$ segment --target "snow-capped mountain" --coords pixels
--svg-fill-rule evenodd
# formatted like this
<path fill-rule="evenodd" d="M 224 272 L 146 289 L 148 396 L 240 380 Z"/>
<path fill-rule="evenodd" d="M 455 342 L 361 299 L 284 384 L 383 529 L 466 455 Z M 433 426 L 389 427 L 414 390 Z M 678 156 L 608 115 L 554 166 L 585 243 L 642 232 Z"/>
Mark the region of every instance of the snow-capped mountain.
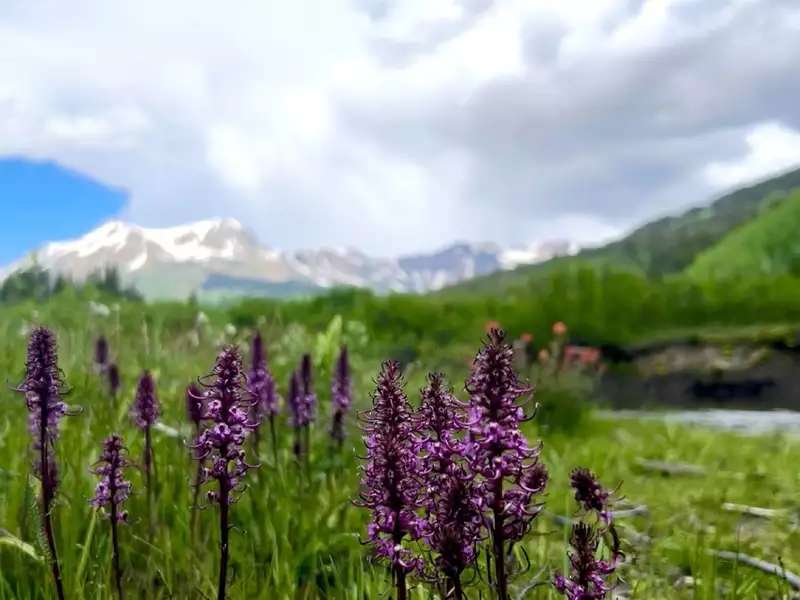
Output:
<path fill-rule="evenodd" d="M 118 221 L 110 221 L 78 239 L 47 244 L 28 257 L 2 270 L 0 277 L 36 262 L 54 274 L 60 274 L 79 281 L 107 267 L 117 268 L 124 282 L 130 283 L 149 298 L 184 298 L 193 293 L 226 295 L 247 294 L 282 296 L 310 293 L 335 286 L 365 287 L 380 292 L 426 292 L 494 271 L 542 261 L 557 255 L 573 252 L 574 248 L 566 242 L 554 242 L 504 250 L 493 244 L 482 245 L 459 243 L 434 253 L 413 255 L 395 259 L 375 258 L 353 249 L 326 249 L 283 252 L 266 248 L 238 222 L 232 219 L 214 219 L 169 228 L 146 228 Z"/>

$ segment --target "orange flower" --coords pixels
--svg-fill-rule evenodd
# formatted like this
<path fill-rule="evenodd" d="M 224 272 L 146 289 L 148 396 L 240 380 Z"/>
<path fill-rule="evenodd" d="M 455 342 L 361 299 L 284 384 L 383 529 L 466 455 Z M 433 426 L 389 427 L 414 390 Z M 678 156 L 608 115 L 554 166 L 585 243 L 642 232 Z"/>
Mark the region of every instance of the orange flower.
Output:
<path fill-rule="evenodd" d="M 492 330 L 497 329 L 501 329 L 501 324 L 496 320 L 489 320 L 485 322 L 484 329 L 486 333 L 490 333 Z"/>

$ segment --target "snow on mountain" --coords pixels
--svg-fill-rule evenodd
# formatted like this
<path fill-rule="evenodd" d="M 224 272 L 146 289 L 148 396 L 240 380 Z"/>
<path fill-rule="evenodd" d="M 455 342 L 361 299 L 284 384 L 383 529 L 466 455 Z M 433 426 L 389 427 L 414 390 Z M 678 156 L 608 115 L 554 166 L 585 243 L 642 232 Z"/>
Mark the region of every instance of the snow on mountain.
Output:
<path fill-rule="evenodd" d="M 556 255 L 574 252 L 573 246 L 566 242 L 553 242 L 521 248 L 502 249 L 495 245 L 458 243 L 433 253 L 412 255 L 395 259 L 375 258 L 351 248 L 305 250 L 289 253 L 266 248 L 235 219 L 212 219 L 174 227 L 147 228 L 112 220 L 75 240 L 48 243 L 27 258 L 0 270 L 0 278 L 35 261 L 50 271 L 79 281 L 109 266 L 117 268 L 124 281 L 133 285 L 150 298 L 183 298 L 192 293 L 211 291 L 215 293 L 260 293 L 268 295 L 307 293 L 317 289 L 339 286 L 367 287 L 381 293 L 393 291 L 423 293 L 498 270 L 541 261 Z"/>

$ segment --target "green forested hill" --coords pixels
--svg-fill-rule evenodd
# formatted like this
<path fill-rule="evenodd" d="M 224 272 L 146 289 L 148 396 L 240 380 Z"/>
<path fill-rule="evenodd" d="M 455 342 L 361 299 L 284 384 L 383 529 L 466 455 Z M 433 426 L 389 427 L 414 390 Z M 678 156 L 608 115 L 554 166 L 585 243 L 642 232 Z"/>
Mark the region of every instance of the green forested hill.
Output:
<path fill-rule="evenodd" d="M 579 261 L 582 265 L 593 264 L 626 268 L 655 278 L 683 271 L 693 264 L 698 255 L 714 246 L 734 230 L 763 213 L 766 208 L 785 197 L 795 189 L 800 190 L 800 168 L 738 190 L 719 198 L 707 207 L 694 208 L 679 216 L 662 218 L 646 224 L 622 239 L 598 248 L 584 250 L 576 257 L 558 258 L 539 265 L 532 265 L 475 279 L 447 289 L 444 293 L 476 292 L 493 293 L 526 286 L 530 281 Z"/>
<path fill-rule="evenodd" d="M 776 205 L 732 232 L 716 245 L 700 253 L 687 272 L 694 279 L 724 278 L 735 276 L 776 275 L 790 274 L 800 275 L 800 192 L 796 192 Z"/>

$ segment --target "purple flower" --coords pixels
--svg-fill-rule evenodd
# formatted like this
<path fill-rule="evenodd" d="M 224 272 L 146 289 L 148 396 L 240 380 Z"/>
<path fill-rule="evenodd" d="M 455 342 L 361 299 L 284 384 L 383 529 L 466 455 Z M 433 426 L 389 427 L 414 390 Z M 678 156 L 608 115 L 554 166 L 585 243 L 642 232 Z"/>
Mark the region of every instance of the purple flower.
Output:
<path fill-rule="evenodd" d="M 491 530 L 495 563 L 495 584 L 499 600 L 507 600 L 508 596 L 505 568 L 506 542 L 512 543 L 520 539 L 529 529 L 540 508 L 534 498 L 544 490 L 547 480 L 547 471 L 539 461 L 541 444 L 531 447 L 519 427 L 526 418 L 518 399 L 531 394 L 531 389 L 519 381 L 513 369 L 513 350 L 504 340 L 504 332 L 494 328 L 474 361 L 471 375 L 466 384 L 466 389 L 470 396 L 467 444 L 466 453 L 471 470 L 476 475 L 479 492 L 493 519 Z"/>
<path fill-rule="evenodd" d="M 395 576 L 405 582 L 405 573 L 422 568 L 423 561 L 402 545 L 404 538 L 419 539 L 424 531 L 424 522 L 415 512 L 422 506 L 420 473 L 421 467 L 416 451 L 414 438 L 416 426 L 403 386 L 399 363 L 392 361 L 383 362 L 372 398 L 374 407 L 362 416 L 362 427 L 366 449 L 366 461 L 361 470 L 361 491 L 357 504 L 372 511 L 372 519 L 368 526 L 368 539 L 372 544 L 377 557 L 387 559 L 394 568 Z"/>
<path fill-rule="evenodd" d="M 582 510 L 597 515 L 598 528 L 586 523 L 578 523 L 573 527 L 570 542 L 573 550 L 569 555 L 571 571 L 567 578 L 559 573 L 554 576 L 553 586 L 570 600 L 598 600 L 604 598 L 610 589 L 608 581 L 622 555 L 620 548 L 620 541 L 613 522 L 613 513 L 611 509 L 611 492 L 605 489 L 590 470 L 583 468 L 576 468 L 571 475 L 571 485 L 575 493 L 575 498 Z M 597 557 L 599 542 L 603 536 L 608 536 L 611 558 L 607 561 Z"/>
<path fill-rule="evenodd" d="M 474 484 L 474 479 L 466 467 L 463 454 L 465 447 L 462 439 L 466 424 L 464 406 L 455 398 L 441 374 L 428 374 L 428 384 L 421 392 L 422 403 L 416 417 L 421 428 L 417 443 L 426 480 L 424 499 L 427 517 L 425 540 L 436 553 L 435 564 L 447 579 L 448 589 L 452 589 L 455 598 L 462 598 L 460 575 L 464 570 L 475 561 L 477 554 L 477 545 L 482 536 L 483 519 L 481 501 Z"/>
<path fill-rule="evenodd" d="M 122 440 L 119 435 L 113 434 L 104 441 L 101 456 L 92 471 L 100 478 L 95 490 L 95 494 L 90 503 L 97 508 L 106 507 L 110 510 L 113 561 L 116 587 L 118 598 L 123 599 L 123 589 L 122 584 L 123 576 L 121 567 L 117 523 L 127 521 L 127 512 L 121 509 L 123 504 L 128 498 L 131 490 L 131 484 L 124 478 L 124 471 L 129 465 Z"/>
<path fill-rule="evenodd" d="M 101 455 L 97 464 L 91 471 L 100 478 L 95 490 L 95 494 L 90 503 L 97 508 L 106 507 L 110 508 L 110 517 L 118 522 L 127 520 L 127 513 L 120 508 L 128 498 L 131 490 L 131 483 L 124 478 L 124 471 L 129 465 L 121 437 L 114 433 L 104 441 Z"/>
<path fill-rule="evenodd" d="M 481 488 L 487 504 L 497 515 L 501 515 L 504 525 L 504 540 L 515 541 L 522 537 L 539 511 L 539 507 L 531 504 L 533 497 L 543 491 L 547 481 L 547 471 L 539 461 L 541 445 L 531 447 L 519 426 L 526 418 L 522 408 L 516 401 L 532 392 L 529 387 L 520 383 L 512 367 L 513 349 L 504 342 L 504 332 L 494 329 L 473 363 L 472 373 L 466 385 L 470 398 L 467 453 L 473 471 L 482 477 Z"/>
<path fill-rule="evenodd" d="M 421 392 L 421 404 L 416 417 L 420 421 L 421 432 L 419 438 L 420 449 L 428 468 L 435 471 L 444 472 L 454 457 L 461 457 L 465 450 L 465 444 L 462 438 L 467 424 L 465 406 L 457 400 L 448 387 L 442 374 L 434 373 L 428 375 L 428 384 Z"/>
<path fill-rule="evenodd" d="M 206 386 L 206 411 L 204 417 L 213 423 L 201 433 L 195 445 L 195 459 L 210 466 L 203 466 L 199 480 L 201 484 L 215 479 L 217 483 L 217 490 L 207 492 L 210 502 L 219 504 L 220 528 L 220 562 L 218 586 L 218 598 L 222 600 L 226 597 L 227 566 L 229 553 L 229 508 L 238 499 L 236 494 L 245 490 L 241 480 L 251 467 L 246 461 L 244 445 L 247 434 L 256 427 L 248 415 L 253 405 L 242 398 L 246 393 L 242 362 L 238 348 L 229 345 L 220 352 L 210 377 L 211 381 Z"/>
<path fill-rule="evenodd" d="M 34 474 L 41 480 L 41 512 L 44 532 L 51 560 L 50 565 L 58 598 L 63 600 L 64 595 L 51 515 L 52 504 L 58 483 L 58 474 L 55 459 L 54 443 L 59 433 L 59 421 L 65 415 L 69 414 L 67 405 L 62 400 L 64 387 L 57 361 L 56 339 L 51 331 L 43 327 L 38 327 L 32 331 L 29 340 L 26 363 L 26 374 L 23 382 L 15 390 L 24 394 L 29 414 L 29 428 L 33 441 L 32 446 L 35 451 Z"/>
<path fill-rule="evenodd" d="M 575 493 L 575 499 L 584 511 L 589 512 L 595 511 L 604 521 L 609 522 L 611 517 L 610 499 L 611 493 L 602 486 L 592 471 L 585 468 L 575 468 L 571 474 L 571 485 Z"/>
<path fill-rule="evenodd" d="M 121 385 L 119 369 L 116 363 L 111 363 L 108 367 L 107 371 L 108 383 L 112 396 L 116 396 L 119 391 L 120 385 Z"/>
<path fill-rule="evenodd" d="M 156 392 L 154 379 L 149 371 L 144 371 L 139 381 L 133 406 L 131 409 L 131 415 L 137 427 L 143 430 L 149 429 L 156 421 L 159 415 L 159 405 Z"/>
<path fill-rule="evenodd" d="M 352 394 L 350 370 L 347 347 L 342 346 L 335 368 L 331 386 L 331 396 L 333 408 L 333 415 L 331 433 L 332 438 L 339 444 L 343 443 L 345 435 L 344 428 L 344 419 L 352 404 Z"/>
<path fill-rule="evenodd" d="M 470 475 L 464 466 L 452 463 L 444 473 L 440 473 L 431 483 L 435 482 L 435 488 L 430 484 L 426 491 L 428 510 L 428 519 L 425 538 L 428 544 L 437 554 L 435 564 L 453 584 L 460 588 L 460 576 L 463 571 L 475 562 L 477 555 L 477 545 L 482 538 L 483 518 L 483 509 L 481 499 L 477 494 Z"/>
<path fill-rule="evenodd" d="M 301 402 L 303 406 L 302 412 L 306 415 L 307 424 L 313 421 L 315 409 L 317 402 L 316 394 L 314 393 L 312 375 L 312 363 L 310 354 L 304 354 L 301 361 L 300 372 L 300 376 L 302 385 Z"/>
<path fill-rule="evenodd" d="M 310 397 L 304 393 L 299 372 L 293 372 L 289 382 L 288 395 L 287 401 L 291 412 L 290 422 L 293 427 L 298 428 L 302 428 L 307 426 L 311 423 L 313 416 L 313 404 L 309 403 Z"/>
<path fill-rule="evenodd" d="M 206 411 L 203 417 L 212 422 L 211 426 L 204 430 L 200 435 L 195 446 L 195 459 L 207 462 L 210 466 L 203 470 L 202 484 L 214 478 L 218 483 L 218 491 L 209 491 L 208 496 L 210 501 L 228 505 L 232 504 L 236 499 L 230 493 L 241 490 L 241 479 L 252 466 L 246 463 L 243 445 L 247 434 L 254 428 L 254 424 L 248 417 L 250 406 L 243 398 L 245 392 L 241 358 L 237 347 L 229 346 L 220 353 L 211 376 L 212 380 L 206 387 Z"/>
<path fill-rule="evenodd" d="M 95 346 L 94 361 L 100 371 L 105 370 L 107 368 L 109 360 L 109 347 L 107 339 L 103 336 L 100 336 L 96 341 Z"/>
<path fill-rule="evenodd" d="M 569 600 L 601 600 L 605 598 L 610 589 L 606 579 L 615 571 L 615 565 L 613 561 L 609 562 L 596 558 L 599 542 L 599 537 L 597 533 L 588 523 L 578 523 L 573 526 L 570 538 L 570 544 L 573 550 L 569 555 L 570 565 L 570 575 L 566 577 L 560 574 L 555 574 L 553 586 Z"/>
<path fill-rule="evenodd" d="M 68 413 L 68 407 L 63 401 L 64 385 L 57 362 L 56 336 L 46 328 L 40 327 L 32 331 L 29 341 L 26 365 L 26 375 L 22 384 L 16 389 L 25 395 L 26 403 L 29 413 L 28 425 L 33 441 L 33 447 L 37 454 L 37 459 L 34 464 L 34 473 L 42 482 L 45 493 L 52 499 L 58 484 L 58 475 L 53 446 L 59 434 L 59 423 L 62 417 Z"/>
<path fill-rule="evenodd" d="M 253 401 L 253 419 L 260 425 L 264 419 L 272 418 L 279 413 L 279 400 L 274 379 L 269 371 L 261 335 L 258 331 L 252 339 L 252 367 L 247 379 L 247 387 Z"/>
<path fill-rule="evenodd" d="M 187 387 L 185 394 L 186 402 L 186 413 L 188 419 L 198 430 L 204 417 L 205 408 L 204 395 L 197 385 L 193 383 Z"/>

